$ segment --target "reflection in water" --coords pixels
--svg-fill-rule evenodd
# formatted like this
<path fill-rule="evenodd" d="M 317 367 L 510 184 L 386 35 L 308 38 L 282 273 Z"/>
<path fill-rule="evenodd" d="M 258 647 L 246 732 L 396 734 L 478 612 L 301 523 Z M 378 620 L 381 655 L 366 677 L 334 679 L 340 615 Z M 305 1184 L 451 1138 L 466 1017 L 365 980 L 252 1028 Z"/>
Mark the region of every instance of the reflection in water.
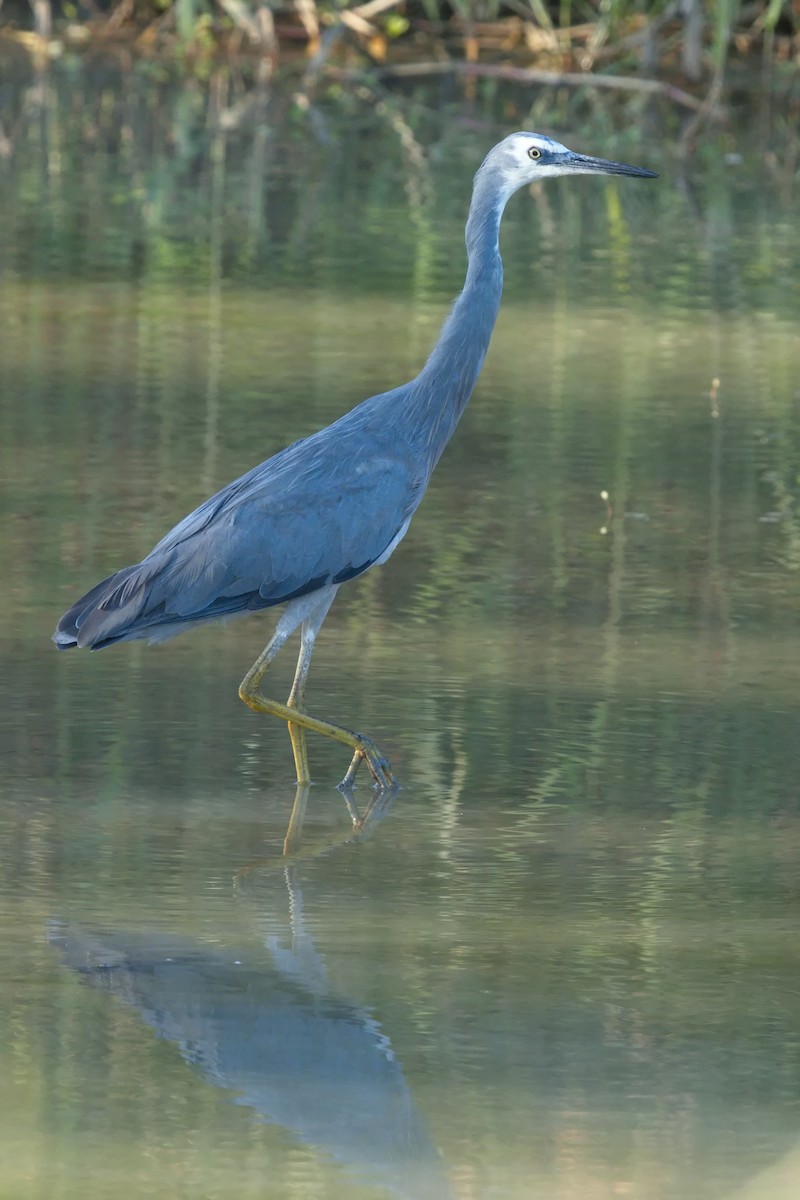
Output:
<path fill-rule="evenodd" d="M 213 946 L 163 934 L 105 934 L 98 936 L 78 926 L 54 924 L 50 935 L 69 966 L 134 1009 L 160 1037 L 176 1043 L 184 1060 L 199 1069 L 211 1083 L 236 1093 L 236 1102 L 250 1107 L 301 1142 L 325 1154 L 391 1195 L 416 1200 L 444 1200 L 450 1193 L 443 1167 L 387 1035 L 368 1008 L 339 996 L 329 983 L 326 965 L 305 925 L 302 892 L 290 862 L 282 869 L 288 894 L 288 928 L 279 933 L 272 921 L 265 942 L 268 955 L 259 950 Z M 299 790 L 298 801 L 304 806 L 306 789 Z M 298 834 L 296 803 L 294 833 Z"/>
<path fill-rule="evenodd" d="M 396 792 L 373 788 L 366 803 L 360 809 L 354 791 L 348 789 L 341 794 L 352 822 L 352 830 L 349 835 L 338 840 L 333 840 L 328 836 L 322 841 L 309 841 L 305 836 L 305 821 L 311 784 L 298 784 L 283 845 L 284 858 L 312 857 L 331 849 L 343 842 L 352 843 L 370 835 L 391 809 L 396 797 Z M 258 866 L 264 866 L 268 863 L 248 865 L 237 872 L 237 880 L 242 881 Z"/>
<path fill-rule="evenodd" d="M 725 1197 L 725 1200 L 796 1200 L 800 1193 L 800 1139 L 795 1147 L 777 1162 Z"/>
<path fill-rule="evenodd" d="M 748 825 L 719 820 L 705 833 L 690 812 L 653 823 L 638 806 L 618 820 L 607 812 L 569 814 L 565 805 L 538 804 L 539 826 L 527 829 L 495 803 L 492 830 L 466 792 L 452 798 L 462 820 L 454 841 L 418 837 L 425 808 L 407 793 L 379 837 L 355 848 L 387 811 L 372 805 L 335 844 L 317 824 L 329 811 L 329 795 L 298 789 L 284 855 L 237 872 L 235 896 L 205 906 L 199 934 L 171 911 L 164 925 L 181 933 L 127 933 L 141 923 L 124 904 L 103 926 L 98 915 L 109 894 L 102 886 L 83 916 L 52 932 L 69 966 L 137 1014 L 206 1078 L 289 1134 L 327 1172 L 325 1197 L 352 1196 L 358 1182 L 397 1197 L 446 1197 L 448 1186 L 463 1200 L 540 1196 L 561 1200 L 604 1200 L 630 1192 L 645 1200 L 723 1200 L 759 1171 L 741 1200 L 777 1200 L 797 1169 L 791 1148 L 798 1129 L 796 1009 L 786 912 L 792 875 Z M 122 1029 L 113 1004 L 98 1022 L 110 1033 L 88 1044 L 79 1027 L 58 1039 L 59 1103 L 71 1112 L 85 1075 L 64 1084 L 63 1067 L 76 1054 L 89 1077 L 113 1063 L 136 1099 L 116 1105 L 136 1124 L 157 1122 L 168 1098 L 184 1086 L 187 1124 L 208 1104 L 207 1094 L 165 1055 L 148 1089 L 123 1046 L 137 1041 Z M 766 863 L 773 890 L 766 901 L 753 898 L 752 887 Z M 67 984 L 68 1010 L 91 1015 L 92 1002 Z M 227 1175 L 237 1179 L 239 1149 L 226 1152 Z M 278 1171 L 285 1151 L 271 1147 L 267 1161 Z M 259 940 L 241 936 L 241 911 Z M 445 1148 L 447 1174 L 433 1147 L 433 1138 Z M 784 825 L 780 846 L 791 845 L 791 827 Z M 432 1135 L 413 1098 L 424 1104 Z M 427 804 L 447 794 L 430 789 Z"/>

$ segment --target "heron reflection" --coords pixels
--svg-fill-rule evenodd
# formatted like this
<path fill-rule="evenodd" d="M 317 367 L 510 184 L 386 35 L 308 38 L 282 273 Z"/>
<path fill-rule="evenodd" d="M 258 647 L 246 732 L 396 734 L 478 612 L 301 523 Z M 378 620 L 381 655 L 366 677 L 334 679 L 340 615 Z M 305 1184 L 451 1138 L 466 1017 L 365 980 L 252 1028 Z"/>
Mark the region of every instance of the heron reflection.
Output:
<path fill-rule="evenodd" d="M 344 1167 L 362 1181 L 382 1188 L 388 1196 L 418 1200 L 446 1200 L 450 1193 L 445 1170 L 389 1039 L 371 1008 L 337 992 L 329 983 L 327 965 L 306 926 L 304 896 L 298 877 L 307 789 L 298 789 L 283 862 L 250 868 L 237 885 L 249 902 L 266 897 L 263 884 L 274 881 L 286 899 L 280 915 L 270 903 L 259 940 L 227 947 L 163 933 L 93 932 L 77 925 L 55 924 L 50 939 L 61 950 L 65 964 L 136 1011 L 158 1036 L 175 1043 L 183 1059 L 214 1085 L 231 1091 L 232 1099 Z M 361 818 L 353 836 L 364 837 L 386 811 L 379 804 Z"/>

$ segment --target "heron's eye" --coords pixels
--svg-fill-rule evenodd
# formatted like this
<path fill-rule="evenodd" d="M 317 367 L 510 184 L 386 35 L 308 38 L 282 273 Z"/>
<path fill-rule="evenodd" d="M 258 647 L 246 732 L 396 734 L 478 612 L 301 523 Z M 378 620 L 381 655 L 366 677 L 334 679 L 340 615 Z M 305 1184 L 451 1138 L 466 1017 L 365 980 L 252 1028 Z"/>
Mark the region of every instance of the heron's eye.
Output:
<path fill-rule="evenodd" d="M 529 157 L 534 160 L 538 160 L 541 156 L 542 152 L 538 147 L 534 146 L 530 146 L 527 152 Z"/>

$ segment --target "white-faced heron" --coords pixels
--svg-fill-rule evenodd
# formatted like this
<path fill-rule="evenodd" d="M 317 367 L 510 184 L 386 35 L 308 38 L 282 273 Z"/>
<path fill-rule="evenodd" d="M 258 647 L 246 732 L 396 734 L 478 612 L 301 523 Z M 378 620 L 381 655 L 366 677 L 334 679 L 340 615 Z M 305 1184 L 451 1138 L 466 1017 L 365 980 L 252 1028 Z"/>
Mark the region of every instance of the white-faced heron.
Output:
<path fill-rule="evenodd" d="M 656 177 L 648 170 L 578 154 L 545 136 L 518 131 L 492 148 L 476 174 L 466 228 L 467 270 L 465 284 L 424 367 L 411 382 L 367 399 L 328 427 L 284 449 L 208 499 L 172 529 L 139 564 L 122 568 L 89 591 L 60 620 L 53 638 L 59 648 L 86 647 L 97 650 L 124 640 L 162 641 L 206 621 L 285 604 L 273 637 L 241 682 L 239 696 L 251 709 L 280 717 L 288 723 L 299 783 L 310 780 L 305 731 L 317 732 L 349 746 L 354 754 L 342 785 L 350 786 L 363 759 L 380 789 L 397 787 L 390 765 L 369 737 L 309 715 L 303 707 L 304 689 L 315 639 L 340 585 L 387 561 L 407 530 L 436 465 L 468 401 L 484 361 L 501 299 L 503 273 L 498 241 L 502 213 L 513 192 L 540 179 L 570 174 L 596 174 Z M 260 690 L 262 679 L 280 647 L 300 625 L 301 644 L 293 686 L 285 705 L 266 697 Z"/>

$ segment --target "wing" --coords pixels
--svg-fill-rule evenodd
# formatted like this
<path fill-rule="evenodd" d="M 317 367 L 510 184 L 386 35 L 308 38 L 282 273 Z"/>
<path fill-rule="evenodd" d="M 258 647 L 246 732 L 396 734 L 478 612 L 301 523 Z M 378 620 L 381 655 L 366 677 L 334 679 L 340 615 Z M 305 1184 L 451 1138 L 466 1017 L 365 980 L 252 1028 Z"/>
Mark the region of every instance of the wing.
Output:
<path fill-rule="evenodd" d="M 215 494 L 173 528 L 138 566 L 122 570 L 92 590 L 62 618 L 54 640 L 64 648 L 75 644 L 100 648 L 113 642 L 146 636 L 164 639 L 189 624 L 276 604 L 359 575 L 381 559 L 410 518 L 425 488 L 409 454 L 362 424 L 343 421 L 285 449 Z"/>
<path fill-rule="evenodd" d="M 331 583 L 341 583 L 360 574 L 379 559 L 412 512 L 413 484 L 402 460 L 376 452 L 353 467 L 316 461 L 299 464 L 302 469 L 276 480 L 268 462 L 260 478 L 257 474 L 222 500 L 211 518 L 200 517 L 198 529 L 177 528 L 145 559 L 171 560 L 161 572 L 161 587 L 154 590 L 153 600 L 164 599 L 168 611 L 183 617 L 203 611 L 211 604 L 249 596 L 252 608 L 275 604 Z"/>

